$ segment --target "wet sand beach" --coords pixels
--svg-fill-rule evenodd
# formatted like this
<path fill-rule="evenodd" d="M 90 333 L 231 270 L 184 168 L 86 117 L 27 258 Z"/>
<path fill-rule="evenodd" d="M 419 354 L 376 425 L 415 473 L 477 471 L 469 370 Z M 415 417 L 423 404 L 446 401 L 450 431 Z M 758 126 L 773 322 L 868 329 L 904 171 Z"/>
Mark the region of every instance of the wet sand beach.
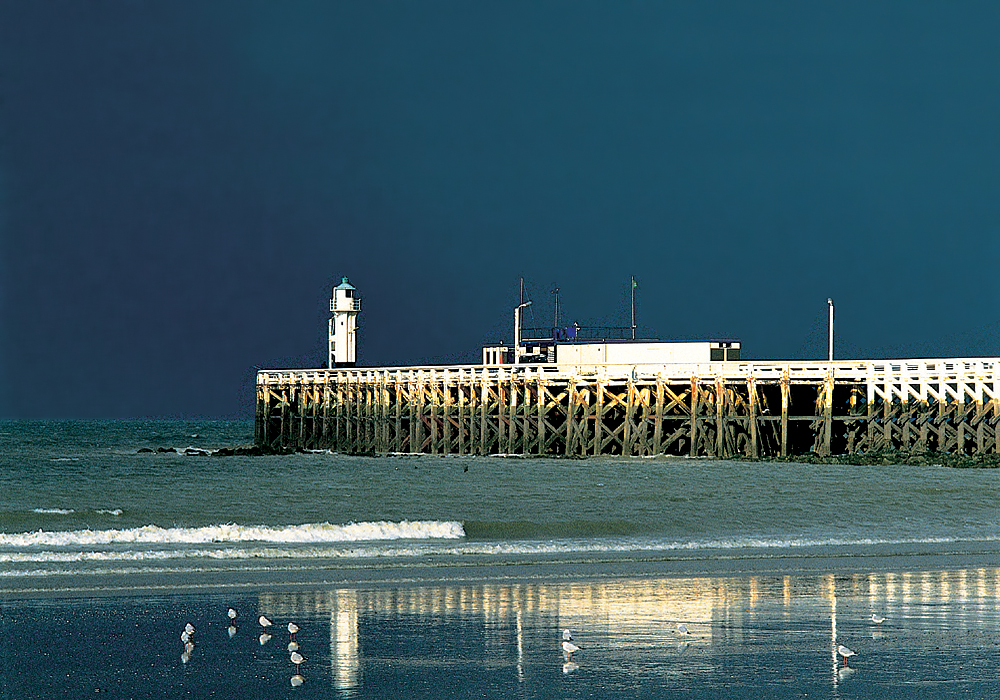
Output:
<path fill-rule="evenodd" d="M 267 581 L 142 591 L 108 590 L 99 595 L 70 592 L 8 595 L 2 602 L 3 690 L 8 697 L 291 697 L 608 697 L 988 697 L 1000 690 L 995 664 L 1000 636 L 1000 569 L 990 566 L 840 573 L 834 572 L 626 575 L 620 562 L 616 570 L 550 571 L 545 564 L 528 576 L 524 566 L 493 579 L 489 572 L 403 581 L 399 571 L 351 585 L 280 585 Z M 568 659 L 559 647 L 565 628 L 581 650 Z M 290 660 L 289 641 L 295 641 L 303 658 L 299 667 Z M 189 622 L 195 629 L 187 655 L 181 637 Z M 836 652 L 840 644 L 856 652 L 846 663 Z M 300 627 L 293 640 L 286 628 L 291 621 Z M 274 623 L 265 630 L 257 620 L 262 614 Z M 238 613 L 233 627 L 226 612 L 231 606 Z"/>

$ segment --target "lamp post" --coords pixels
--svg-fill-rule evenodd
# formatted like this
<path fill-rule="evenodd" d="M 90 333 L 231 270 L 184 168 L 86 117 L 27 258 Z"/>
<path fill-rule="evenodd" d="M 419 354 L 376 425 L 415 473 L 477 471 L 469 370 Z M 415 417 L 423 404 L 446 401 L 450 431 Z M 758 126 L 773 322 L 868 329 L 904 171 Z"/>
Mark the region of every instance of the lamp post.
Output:
<path fill-rule="evenodd" d="M 635 291 L 637 284 L 633 275 L 631 278 L 630 290 L 631 294 L 631 330 L 632 340 L 635 340 L 636 323 L 635 322 Z"/>
<path fill-rule="evenodd" d="M 530 306 L 532 302 L 529 300 L 518 305 L 514 310 L 514 322 L 515 326 L 514 331 L 514 365 L 519 363 L 521 337 L 521 309 L 525 307 Z"/>
<path fill-rule="evenodd" d="M 829 316 L 828 333 L 828 361 L 833 363 L 834 355 L 834 305 L 831 297 L 827 299 Z"/>

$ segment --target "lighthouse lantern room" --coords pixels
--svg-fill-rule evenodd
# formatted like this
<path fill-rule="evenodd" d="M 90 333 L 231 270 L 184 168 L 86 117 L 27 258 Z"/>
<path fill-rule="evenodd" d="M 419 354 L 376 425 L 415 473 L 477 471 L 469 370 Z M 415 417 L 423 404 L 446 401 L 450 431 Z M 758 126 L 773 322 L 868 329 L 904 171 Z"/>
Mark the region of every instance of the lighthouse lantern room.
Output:
<path fill-rule="evenodd" d="M 346 275 L 340 284 L 333 288 L 333 293 L 330 302 L 330 309 L 332 316 L 329 320 L 329 368 L 354 366 L 356 362 L 357 316 L 361 309 L 360 299 L 356 295 L 356 288 L 350 284 Z"/>

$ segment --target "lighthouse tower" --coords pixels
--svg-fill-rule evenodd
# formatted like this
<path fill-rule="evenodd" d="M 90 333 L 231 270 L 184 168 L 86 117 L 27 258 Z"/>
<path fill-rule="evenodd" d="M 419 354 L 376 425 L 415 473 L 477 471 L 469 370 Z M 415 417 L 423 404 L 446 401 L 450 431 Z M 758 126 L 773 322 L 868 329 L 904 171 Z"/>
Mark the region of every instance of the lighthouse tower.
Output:
<path fill-rule="evenodd" d="M 333 289 L 333 293 L 330 303 L 330 309 L 332 316 L 329 320 L 329 369 L 340 366 L 355 366 L 356 360 L 357 317 L 360 310 L 360 298 L 356 297 L 356 289 L 350 284 L 346 275 L 340 284 Z"/>

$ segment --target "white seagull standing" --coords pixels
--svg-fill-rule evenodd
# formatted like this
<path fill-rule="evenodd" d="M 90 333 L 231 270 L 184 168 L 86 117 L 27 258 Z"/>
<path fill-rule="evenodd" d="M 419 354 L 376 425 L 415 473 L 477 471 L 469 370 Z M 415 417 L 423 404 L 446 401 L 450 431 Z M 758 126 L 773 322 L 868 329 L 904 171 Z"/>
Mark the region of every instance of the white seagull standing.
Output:
<path fill-rule="evenodd" d="M 266 616 L 262 615 L 258 619 L 260 626 L 265 628 L 270 627 L 272 623 Z"/>
<path fill-rule="evenodd" d="M 579 651 L 581 648 L 572 642 L 572 635 L 569 629 L 563 629 L 561 647 L 567 662 L 572 661 L 573 654 Z"/>
<path fill-rule="evenodd" d="M 876 624 L 880 624 L 885 621 L 886 618 L 878 615 L 874 612 L 871 617 L 871 621 Z"/>
<path fill-rule="evenodd" d="M 691 632 L 688 629 L 684 624 L 677 624 L 677 630 L 678 634 L 687 636 L 691 636 Z"/>
<path fill-rule="evenodd" d="M 837 649 L 837 653 L 843 657 L 844 663 L 846 667 L 848 662 L 848 658 L 856 655 L 856 653 L 847 647 L 843 645 L 839 645 Z"/>
<path fill-rule="evenodd" d="M 290 661 L 296 665 L 296 675 L 300 674 L 299 668 L 301 663 L 304 661 L 304 657 L 297 651 L 293 651 L 290 655 Z"/>
<path fill-rule="evenodd" d="M 581 649 L 581 648 L 572 642 L 572 635 L 570 629 L 563 629 L 561 646 L 565 657 L 568 661 L 572 661 L 572 655 Z"/>
<path fill-rule="evenodd" d="M 191 623 L 187 623 L 184 629 L 181 633 L 180 638 L 188 655 L 190 656 L 190 651 L 193 650 L 194 646 L 193 640 L 195 629 Z"/>

